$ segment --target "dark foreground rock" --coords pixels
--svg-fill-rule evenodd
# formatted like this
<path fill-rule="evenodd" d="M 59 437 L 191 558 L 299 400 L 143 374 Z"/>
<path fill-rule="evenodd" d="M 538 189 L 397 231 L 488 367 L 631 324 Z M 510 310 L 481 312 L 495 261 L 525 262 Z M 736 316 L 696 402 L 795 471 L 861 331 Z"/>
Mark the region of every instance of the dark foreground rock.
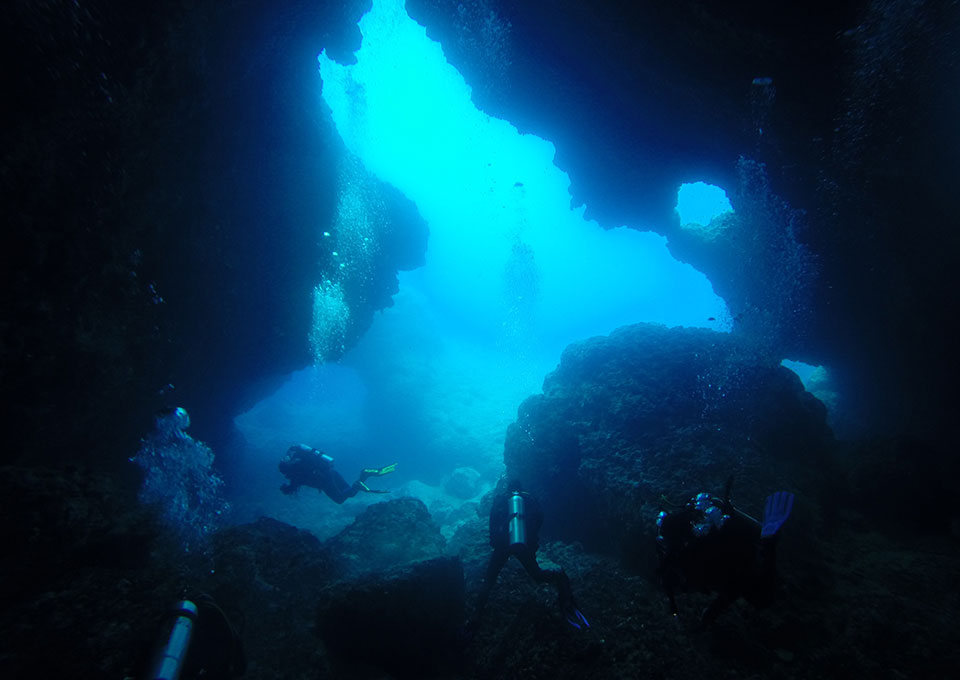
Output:
<path fill-rule="evenodd" d="M 154 556 L 165 547 L 156 522 L 136 501 L 112 480 L 74 468 L 62 469 L 6 467 L 0 469 L 0 540 L 3 546 L 0 566 L 0 675 L 5 678 L 75 676 L 91 677 L 121 677 L 122 669 L 134 660 L 145 626 L 153 625 L 151 617 L 142 615 L 155 599 L 154 593 L 170 592 L 174 598 L 180 575 L 176 563 L 165 570 L 156 570 Z"/>
<path fill-rule="evenodd" d="M 7 604 L 30 597 L 71 574 L 87 568 L 101 567 L 135 569 L 145 566 L 151 557 L 149 552 L 157 530 L 149 513 L 140 507 L 133 494 L 128 494 L 108 480 L 71 467 L 61 471 L 39 468 L 24 468 L 8 466 L 0 468 L 0 499 L 10 512 L 0 524 L 0 543 L 4 548 L 0 557 L 0 602 Z"/>
<path fill-rule="evenodd" d="M 465 601 L 472 602 L 490 554 L 483 516 L 464 524 L 451 542 L 458 556 L 416 558 L 409 552 L 402 564 L 357 575 L 342 563 L 346 534 L 381 541 L 374 527 L 393 527 L 396 544 L 429 545 L 435 532 L 428 518 L 419 529 L 405 520 L 424 516 L 414 501 L 380 503 L 341 536 L 323 543 L 309 533 L 270 519 L 219 531 L 205 548 L 187 553 L 150 513 L 127 499 L 111 479 L 76 470 L 6 468 L 0 471 L 4 577 L 3 606 L 0 610 L 0 674 L 4 677 L 135 678 L 147 653 L 163 631 L 173 604 L 185 595 L 209 592 L 234 624 L 247 651 L 247 679 L 456 678 L 673 678 L 855 678 L 950 677 L 960 661 L 960 543 L 940 527 L 903 516 L 894 531 L 881 531 L 891 514 L 878 515 L 877 506 L 856 507 L 875 479 L 884 479 L 881 468 L 898 446 L 863 443 L 850 502 L 829 513 L 816 537 L 816 560 L 807 555 L 800 522 L 787 524 L 779 547 L 782 588 L 773 607 L 760 611 L 738 601 L 707 631 L 695 630 L 707 596 L 682 595 L 679 617 L 673 619 L 648 565 L 627 563 L 615 554 L 589 551 L 577 542 L 545 540 L 538 556 L 544 565 L 557 564 L 567 571 L 577 600 L 593 628 L 575 632 L 561 618 L 552 587 L 535 585 L 514 559 L 504 567 L 490 598 L 487 613 L 472 639 L 458 637 Z M 548 514 L 543 532 L 556 531 L 557 514 Z"/>
<path fill-rule="evenodd" d="M 854 516 L 846 516 L 836 534 L 822 543 L 820 560 L 814 567 L 799 567 L 785 549 L 781 564 L 782 584 L 773 607 L 759 610 L 739 601 L 705 631 L 698 628 L 701 613 L 711 600 L 707 595 L 685 595 L 679 598 L 679 617 L 671 617 L 667 601 L 648 569 L 632 569 L 615 556 L 586 553 L 578 546 L 557 542 L 545 544 L 539 557 L 565 566 L 579 605 L 593 627 L 579 632 L 566 625 L 559 615 L 551 587 L 535 585 L 516 561 L 508 562 L 489 601 L 490 613 L 465 652 L 466 677 L 489 679 L 510 678 L 619 680 L 623 678 L 677 679 L 694 678 L 857 678 L 950 677 L 959 658 L 958 649 L 956 570 L 960 564 L 957 546 L 941 537 L 898 541 L 865 531 Z M 794 537 L 787 531 L 780 546 L 787 549 Z"/>
<path fill-rule="evenodd" d="M 317 628 L 331 655 L 340 677 L 377 677 L 416 678 L 434 677 L 454 671 L 459 661 L 458 631 L 464 619 L 464 583 L 462 567 L 458 558 L 442 557 L 367 576 L 357 581 L 333 586 L 326 592 L 317 612 Z"/>
<path fill-rule="evenodd" d="M 211 571 L 202 577 L 202 589 L 212 594 L 227 614 L 235 617 L 248 659 L 248 677 L 309 677 L 326 664 L 313 627 L 313 606 L 321 599 L 321 591 L 332 581 L 335 565 L 330 554 L 316 537 L 310 533 L 268 518 L 262 518 L 256 522 L 227 529 L 215 537 Z"/>

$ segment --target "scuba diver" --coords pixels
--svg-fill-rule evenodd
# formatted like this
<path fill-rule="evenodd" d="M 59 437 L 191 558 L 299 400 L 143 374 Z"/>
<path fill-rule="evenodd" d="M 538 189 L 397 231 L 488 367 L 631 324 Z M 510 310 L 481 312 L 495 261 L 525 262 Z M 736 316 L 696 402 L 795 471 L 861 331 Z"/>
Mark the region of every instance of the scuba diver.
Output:
<path fill-rule="evenodd" d="M 135 676 L 140 680 L 228 680 L 245 675 L 247 664 L 243 644 L 236 630 L 223 611 L 209 595 L 202 594 L 197 597 L 180 601 L 174 609 L 148 662 Z"/>
<path fill-rule="evenodd" d="M 552 583 L 556 588 L 561 612 L 568 623 L 576 629 L 589 628 L 589 622 L 576 606 L 568 577 L 562 569 L 542 569 L 537 562 L 538 536 L 543 520 L 543 513 L 536 499 L 523 490 L 520 481 L 513 480 L 508 483 L 506 492 L 498 494 L 494 499 L 489 518 L 489 538 L 493 551 L 479 595 L 473 619 L 466 626 L 468 633 L 475 630 L 500 571 L 511 555 L 515 556 L 534 580 L 539 583 Z"/>
<path fill-rule="evenodd" d="M 333 458 L 322 452 L 300 443 L 290 447 L 286 455 L 278 464 L 279 470 L 289 481 L 281 486 L 281 491 L 288 495 L 295 493 L 302 486 L 308 486 L 328 495 L 335 503 L 341 504 L 361 491 L 371 493 L 388 493 L 390 491 L 371 489 L 364 482 L 371 477 L 379 477 L 395 471 L 397 463 L 380 468 L 363 468 L 357 481 L 350 486 L 333 467 Z"/>
<path fill-rule="evenodd" d="M 677 590 L 711 593 L 716 592 L 717 596 L 703 614 L 700 626 L 707 627 L 730 605 L 741 596 L 756 607 L 765 607 L 772 603 L 777 588 L 775 551 L 780 529 L 791 513 L 795 495 L 781 490 L 767 497 L 762 523 L 736 508 L 730 503 L 730 479 L 723 499 L 700 492 L 680 510 L 670 513 L 661 510 L 658 517 L 657 549 L 659 561 L 658 574 L 661 584 L 668 596 L 672 614 L 679 614 L 674 596 Z"/>

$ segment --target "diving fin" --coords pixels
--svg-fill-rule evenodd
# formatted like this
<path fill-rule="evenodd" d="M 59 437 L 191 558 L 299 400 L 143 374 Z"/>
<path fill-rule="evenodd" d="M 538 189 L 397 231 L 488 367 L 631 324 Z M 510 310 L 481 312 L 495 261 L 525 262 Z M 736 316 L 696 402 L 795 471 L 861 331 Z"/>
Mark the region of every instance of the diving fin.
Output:
<path fill-rule="evenodd" d="M 793 493 L 784 491 L 780 491 L 773 494 L 767 498 L 763 518 L 761 533 L 761 538 L 768 538 L 776 535 L 779 530 L 790 515 L 795 497 Z"/>
<path fill-rule="evenodd" d="M 566 621 L 572 626 L 578 630 L 586 628 L 590 628 L 590 624 L 583 614 L 578 608 L 574 607 L 573 610 L 566 613 Z"/>
<path fill-rule="evenodd" d="M 369 493 L 384 494 L 390 493 L 390 491 L 386 490 L 371 489 L 362 481 L 358 481 L 357 483 L 361 491 Z"/>
<path fill-rule="evenodd" d="M 591 627 L 589 623 L 584 615 L 577 607 L 571 591 L 569 581 L 566 576 L 561 570 L 561 579 L 558 585 L 558 602 L 561 612 L 569 624 L 578 630 Z"/>
<path fill-rule="evenodd" d="M 380 477 L 391 473 L 395 471 L 398 464 L 394 463 L 380 468 L 364 468 L 361 472 L 361 481 L 365 480 L 371 477 Z"/>

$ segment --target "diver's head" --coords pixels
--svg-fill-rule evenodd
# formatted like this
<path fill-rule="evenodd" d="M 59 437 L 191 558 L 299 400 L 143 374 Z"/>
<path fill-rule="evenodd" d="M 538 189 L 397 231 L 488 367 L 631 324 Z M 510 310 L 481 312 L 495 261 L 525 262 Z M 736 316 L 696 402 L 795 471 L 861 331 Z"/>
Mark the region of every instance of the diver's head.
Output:
<path fill-rule="evenodd" d="M 518 478 L 513 478 L 508 481 L 507 486 L 507 491 L 512 493 L 517 492 L 523 492 L 523 487 L 522 483 Z"/>
<path fill-rule="evenodd" d="M 283 458 L 279 461 L 278 466 L 281 473 L 288 477 L 292 475 L 296 468 L 302 465 L 306 456 L 310 455 L 312 449 L 302 444 L 298 444 L 290 447 Z"/>
<path fill-rule="evenodd" d="M 279 461 L 278 467 L 282 474 L 290 478 L 296 475 L 315 474 L 317 470 L 331 468 L 333 463 L 332 458 L 304 444 L 297 444 L 289 448 L 284 458 Z"/>

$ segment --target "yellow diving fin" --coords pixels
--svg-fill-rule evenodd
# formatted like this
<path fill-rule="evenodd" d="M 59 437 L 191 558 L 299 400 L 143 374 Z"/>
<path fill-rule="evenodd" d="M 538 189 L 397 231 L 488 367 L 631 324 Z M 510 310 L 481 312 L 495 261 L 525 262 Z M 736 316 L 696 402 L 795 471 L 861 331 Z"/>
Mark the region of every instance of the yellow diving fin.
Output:
<path fill-rule="evenodd" d="M 380 468 L 364 468 L 361 473 L 361 481 L 372 477 L 380 477 L 391 473 L 395 471 L 397 466 L 397 462 Z"/>
<path fill-rule="evenodd" d="M 371 489 L 362 481 L 358 481 L 358 483 L 360 490 L 368 493 L 372 493 L 383 494 L 390 493 L 390 491 L 386 490 Z"/>

